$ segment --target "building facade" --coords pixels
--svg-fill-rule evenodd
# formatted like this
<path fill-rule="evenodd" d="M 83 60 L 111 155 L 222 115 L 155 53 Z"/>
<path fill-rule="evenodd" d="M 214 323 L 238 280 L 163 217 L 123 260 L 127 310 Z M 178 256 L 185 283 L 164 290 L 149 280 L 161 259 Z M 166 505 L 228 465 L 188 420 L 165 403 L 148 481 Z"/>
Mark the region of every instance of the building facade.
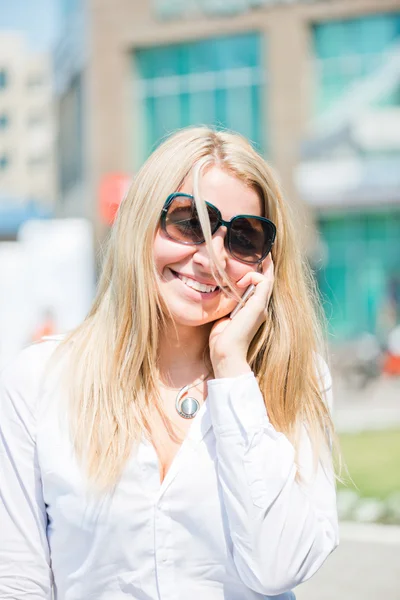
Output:
<path fill-rule="evenodd" d="M 396 0 L 358 0 L 113 0 L 63 0 L 64 27 L 56 57 L 58 80 L 60 180 L 60 213 L 90 216 L 96 222 L 99 238 L 104 230 L 98 206 L 99 188 L 103 179 L 111 174 L 133 174 L 157 144 L 171 131 L 190 124 L 206 124 L 233 129 L 247 136 L 278 171 L 286 196 L 296 212 L 303 243 L 315 265 L 332 332 L 339 341 L 367 331 L 376 332 L 396 301 L 400 251 L 400 166 L 399 129 L 400 90 L 399 73 L 400 11 Z"/>
<path fill-rule="evenodd" d="M 35 210 L 40 214 L 51 211 L 55 205 L 56 197 L 55 117 L 53 101 L 51 55 L 33 55 L 29 50 L 22 35 L 18 33 L 1 33 L 0 38 L 0 211 L 1 215 L 0 234 L 4 233 L 13 237 L 18 219 L 17 215 L 34 214 Z M 10 226 L 7 230 L 8 220 Z"/>

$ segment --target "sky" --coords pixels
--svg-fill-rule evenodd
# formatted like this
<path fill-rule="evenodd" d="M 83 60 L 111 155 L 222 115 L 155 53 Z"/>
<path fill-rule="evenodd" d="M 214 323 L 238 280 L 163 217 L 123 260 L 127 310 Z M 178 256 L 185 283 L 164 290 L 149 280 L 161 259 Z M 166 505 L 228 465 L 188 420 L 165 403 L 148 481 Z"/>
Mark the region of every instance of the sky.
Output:
<path fill-rule="evenodd" d="M 29 46 L 33 52 L 41 52 L 51 50 L 57 37 L 58 19 L 58 10 L 59 0 L 0 0 L 0 32 L 10 30 L 18 30 L 26 33 Z"/>

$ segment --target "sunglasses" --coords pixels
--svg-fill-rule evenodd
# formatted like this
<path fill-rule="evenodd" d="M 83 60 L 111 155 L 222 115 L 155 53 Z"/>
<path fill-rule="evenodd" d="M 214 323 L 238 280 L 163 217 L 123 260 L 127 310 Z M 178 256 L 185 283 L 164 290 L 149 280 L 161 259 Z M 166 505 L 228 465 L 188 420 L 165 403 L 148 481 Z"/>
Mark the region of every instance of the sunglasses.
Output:
<path fill-rule="evenodd" d="M 222 225 L 228 229 L 224 240 L 225 248 L 234 258 L 242 262 L 251 264 L 260 263 L 270 252 L 274 243 L 276 235 L 276 226 L 268 219 L 263 217 L 248 215 L 237 215 L 229 221 L 222 220 L 221 212 L 213 205 L 207 202 L 206 203 L 212 236 Z M 182 244 L 197 245 L 204 243 L 205 241 L 194 199 L 192 195 L 181 193 L 173 193 L 168 196 L 163 207 L 160 220 L 161 228 L 169 238 Z"/>

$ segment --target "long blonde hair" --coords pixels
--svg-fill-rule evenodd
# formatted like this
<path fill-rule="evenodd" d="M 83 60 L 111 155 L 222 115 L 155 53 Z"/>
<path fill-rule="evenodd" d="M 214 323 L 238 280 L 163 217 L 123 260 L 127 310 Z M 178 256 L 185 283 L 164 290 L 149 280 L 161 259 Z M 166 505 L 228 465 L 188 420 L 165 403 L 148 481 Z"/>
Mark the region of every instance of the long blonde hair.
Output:
<path fill-rule="evenodd" d="M 297 444 L 300 423 L 306 424 L 315 448 L 320 448 L 333 433 L 332 423 L 322 393 L 316 357 L 324 351 L 320 325 L 321 315 L 311 274 L 300 253 L 287 203 L 283 199 L 276 178 L 263 158 L 238 134 L 198 127 L 179 131 L 161 144 L 141 168 L 120 208 L 112 230 L 96 297 L 91 310 L 84 322 L 63 341 L 62 348 L 68 347 L 69 365 L 70 421 L 76 454 L 90 480 L 102 488 L 110 488 L 117 482 L 134 447 L 149 430 L 151 410 L 155 402 L 160 412 L 157 376 L 157 355 L 159 334 L 165 323 L 166 314 L 158 291 L 157 274 L 153 259 L 153 244 L 166 196 L 179 189 L 186 177 L 195 170 L 195 197 L 217 278 L 225 278 L 210 245 L 211 235 L 203 200 L 197 189 L 201 169 L 214 164 L 255 190 L 264 204 L 264 212 L 277 226 L 277 237 L 272 253 L 275 270 L 275 281 L 266 322 L 258 331 L 250 346 L 248 361 L 258 380 L 272 424 Z"/>

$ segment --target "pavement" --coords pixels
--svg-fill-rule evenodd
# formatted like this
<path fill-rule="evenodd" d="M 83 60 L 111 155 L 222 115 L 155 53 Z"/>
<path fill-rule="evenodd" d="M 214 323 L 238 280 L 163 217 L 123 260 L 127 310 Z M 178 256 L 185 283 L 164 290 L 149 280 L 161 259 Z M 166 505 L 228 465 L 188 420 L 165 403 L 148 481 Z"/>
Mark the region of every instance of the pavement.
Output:
<path fill-rule="evenodd" d="M 342 523 L 340 531 L 341 540 L 339 546 L 315 575 L 309 580 L 295 589 L 296 600 L 400 600 L 400 527 L 372 524 Z"/>
<path fill-rule="evenodd" d="M 295 590 L 297 600 L 400 600 L 400 526 L 343 522 L 340 527 L 340 542 L 339 546 L 314 576 Z M 338 432 L 359 432 L 365 430 L 400 428 L 400 377 L 392 378 L 381 376 L 371 380 L 365 388 L 359 388 L 352 386 L 338 374 L 333 373 L 334 404 L 333 419 Z"/>

